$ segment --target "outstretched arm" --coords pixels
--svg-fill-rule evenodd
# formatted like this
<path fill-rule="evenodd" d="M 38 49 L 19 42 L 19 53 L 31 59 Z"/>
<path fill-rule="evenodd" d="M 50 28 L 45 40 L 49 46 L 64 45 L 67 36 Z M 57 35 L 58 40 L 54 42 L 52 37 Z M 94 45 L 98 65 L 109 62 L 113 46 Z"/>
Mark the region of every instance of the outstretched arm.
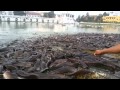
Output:
<path fill-rule="evenodd" d="M 108 54 L 106 53 L 111 54 L 113 53 L 114 54 L 120 53 L 120 44 L 117 45 L 109 48 L 108 48 L 101 50 L 96 50 L 94 54 L 95 56 L 97 55 Z"/>

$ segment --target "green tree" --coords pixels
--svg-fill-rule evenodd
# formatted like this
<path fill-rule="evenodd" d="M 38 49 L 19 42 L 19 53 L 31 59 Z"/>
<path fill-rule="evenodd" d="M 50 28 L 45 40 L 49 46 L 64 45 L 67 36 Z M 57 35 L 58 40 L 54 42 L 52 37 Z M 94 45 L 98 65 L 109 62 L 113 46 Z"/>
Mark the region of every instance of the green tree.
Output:
<path fill-rule="evenodd" d="M 45 13 L 44 13 L 43 17 L 54 18 L 55 16 L 54 11 L 49 12 Z"/>
<path fill-rule="evenodd" d="M 101 14 L 99 14 L 96 19 L 96 22 L 100 22 L 98 23 L 102 22 L 102 19 L 103 15 Z"/>
<path fill-rule="evenodd" d="M 49 17 L 48 13 L 44 13 L 43 17 Z"/>
<path fill-rule="evenodd" d="M 109 13 L 104 12 L 103 15 L 104 16 L 109 16 Z"/>
<path fill-rule="evenodd" d="M 81 19 L 80 15 L 79 15 L 76 20 L 78 23 L 79 21 L 80 23 Z"/>
<path fill-rule="evenodd" d="M 72 15 L 72 18 L 74 18 L 74 15 Z"/>
<path fill-rule="evenodd" d="M 81 20 L 82 21 L 84 22 L 85 21 L 85 17 L 86 16 L 82 15 Z"/>
<path fill-rule="evenodd" d="M 94 16 L 90 16 L 88 20 L 90 22 L 94 22 Z"/>
<path fill-rule="evenodd" d="M 88 22 L 89 22 L 89 18 L 90 18 L 88 11 L 86 14 L 85 21 Z"/>
<path fill-rule="evenodd" d="M 55 16 L 54 11 L 52 11 L 48 13 L 49 18 L 54 18 Z"/>
<path fill-rule="evenodd" d="M 19 15 L 22 16 L 27 14 L 23 11 L 13 11 L 14 15 Z"/>

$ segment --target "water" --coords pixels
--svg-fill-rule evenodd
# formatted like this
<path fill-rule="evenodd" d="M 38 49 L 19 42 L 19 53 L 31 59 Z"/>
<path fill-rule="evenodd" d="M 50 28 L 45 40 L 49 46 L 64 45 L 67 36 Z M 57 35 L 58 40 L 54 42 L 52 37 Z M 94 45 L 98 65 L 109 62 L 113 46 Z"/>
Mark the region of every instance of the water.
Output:
<path fill-rule="evenodd" d="M 120 34 L 120 28 L 119 26 L 115 27 L 117 26 L 106 25 L 102 28 L 83 28 L 77 27 L 73 25 L 62 26 L 62 25 L 55 24 L 39 23 L 27 23 L 21 22 L 17 23 L 13 22 L 8 23 L 6 22 L 1 22 L 0 25 L 0 45 L 6 43 L 10 42 L 17 39 L 28 39 L 34 37 L 43 36 L 41 37 L 46 37 L 52 35 L 59 34 L 63 35 L 64 34 L 70 34 L 85 33 L 115 33 Z"/>

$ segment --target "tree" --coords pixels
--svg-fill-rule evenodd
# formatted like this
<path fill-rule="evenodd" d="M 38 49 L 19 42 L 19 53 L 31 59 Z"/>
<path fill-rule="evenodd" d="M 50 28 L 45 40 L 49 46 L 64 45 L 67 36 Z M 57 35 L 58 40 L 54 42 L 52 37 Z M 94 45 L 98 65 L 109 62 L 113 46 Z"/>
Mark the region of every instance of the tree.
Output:
<path fill-rule="evenodd" d="M 90 17 L 88 11 L 86 14 L 85 21 L 88 22 Z"/>
<path fill-rule="evenodd" d="M 89 17 L 89 13 L 87 11 L 86 16 Z"/>
<path fill-rule="evenodd" d="M 82 21 L 84 22 L 85 21 L 85 17 L 86 16 L 82 15 L 81 20 Z"/>
<path fill-rule="evenodd" d="M 101 14 L 99 14 L 96 19 L 96 22 L 100 22 L 98 23 L 102 22 L 102 19 L 103 15 Z"/>
<path fill-rule="evenodd" d="M 50 12 L 44 13 L 43 17 L 44 15 L 44 17 L 53 18 L 55 17 L 54 11 L 52 11 Z"/>
<path fill-rule="evenodd" d="M 55 16 L 54 11 L 52 11 L 48 13 L 49 18 L 54 18 Z"/>
<path fill-rule="evenodd" d="M 109 16 L 109 13 L 104 12 L 103 15 L 104 16 Z"/>
<path fill-rule="evenodd" d="M 89 22 L 94 22 L 94 20 L 95 16 L 90 16 L 88 19 Z"/>
<path fill-rule="evenodd" d="M 48 13 L 44 13 L 43 17 L 49 17 Z"/>
<path fill-rule="evenodd" d="M 78 23 L 79 21 L 80 23 L 81 19 L 80 15 L 79 15 L 76 20 Z"/>
<path fill-rule="evenodd" d="M 72 18 L 74 18 L 74 15 L 72 15 Z"/>
<path fill-rule="evenodd" d="M 23 11 L 13 11 L 14 15 L 19 15 L 22 16 L 27 14 Z"/>

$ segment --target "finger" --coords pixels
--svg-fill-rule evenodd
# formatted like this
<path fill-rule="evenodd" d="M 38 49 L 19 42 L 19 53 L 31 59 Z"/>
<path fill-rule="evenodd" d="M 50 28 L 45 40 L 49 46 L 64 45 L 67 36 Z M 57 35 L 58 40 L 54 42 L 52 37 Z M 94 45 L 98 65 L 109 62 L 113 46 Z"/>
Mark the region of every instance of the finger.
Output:
<path fill-rule="evenodd" d="M 94 55 L 95 56 L 96 56 L 95 52 Z"/>

